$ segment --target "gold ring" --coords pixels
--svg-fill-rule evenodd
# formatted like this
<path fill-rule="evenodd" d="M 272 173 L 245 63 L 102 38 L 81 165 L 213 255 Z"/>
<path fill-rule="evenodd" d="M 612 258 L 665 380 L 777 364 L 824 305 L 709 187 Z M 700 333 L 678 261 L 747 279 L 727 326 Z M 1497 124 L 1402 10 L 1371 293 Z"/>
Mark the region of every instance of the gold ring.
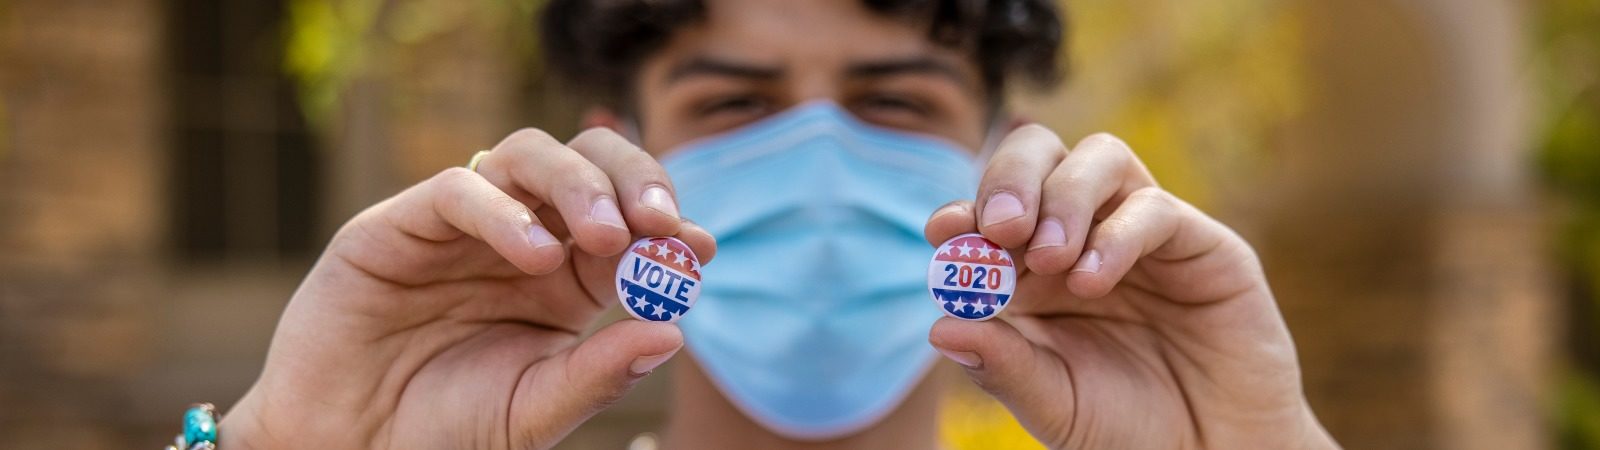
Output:
<path fill-rule="evenodd" d="M 490 152 L 490 150 L 480 150 L 473 155 L 465 167 L 475 173 L 479 164 Z"/>

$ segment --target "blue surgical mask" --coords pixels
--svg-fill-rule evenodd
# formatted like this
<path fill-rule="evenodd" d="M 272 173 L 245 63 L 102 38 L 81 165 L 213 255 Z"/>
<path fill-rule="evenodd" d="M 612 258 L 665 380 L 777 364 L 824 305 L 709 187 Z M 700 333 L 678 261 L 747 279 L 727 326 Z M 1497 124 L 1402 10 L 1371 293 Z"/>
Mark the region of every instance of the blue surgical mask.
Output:
<path fill-rule="evenodd" d="M 662 162 L 674 182 L 682 212 L 718 238 L 716 262 L 703 267 L 703 291 L 693 311 L 680 322 L 692 355 L 722 393 L 749 417 L 778 434 L 797 439 L 818 440 L 849 435 L 876 422 L 893 410 L 921 379 L 936 357 L 926 340 L 930 326 L 941 314 L 926 292 L 926 265 L 933 252 L 921 233 L 930 214 L 946 202 L 975 196 L 978 173 L 972 156 L 949 143 L 933 138 L 865 125 L 833 103 L 807 103 L 738 130 L 691 143 L 667 155 Z"/>

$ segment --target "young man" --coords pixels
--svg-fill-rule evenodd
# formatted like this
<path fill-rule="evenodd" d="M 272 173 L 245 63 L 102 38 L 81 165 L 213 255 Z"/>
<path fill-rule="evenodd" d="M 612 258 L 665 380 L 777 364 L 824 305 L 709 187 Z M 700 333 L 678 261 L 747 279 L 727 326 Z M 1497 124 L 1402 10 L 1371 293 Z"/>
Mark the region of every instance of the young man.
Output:
<path fill-rule="evenodd" d="M 687 345 L 692 358 L 680 361 L 665 443 L 668 448 L 935 448 L 935 390 L 925 383 L 927 365 L 941 353 L 1005 405 L 1034 436 L 1052 448 L 1334 448 L 1304 398 L 1293 344 L 1251 247 L 1228 228 L 1161 189 L 1128 147 L 1111 135 L 1092 135 L 1071 146 L 1040 125 L 1009 127 L 1001 98 L 1012 81 L 1052 82 L 1062 27 L 1050 0 L 933 1 L 853 0 L 552 0 L 543 18 L 548 63 L 595 99 L 589 130 L 564 143 L 538 130 L 518 130 L 467 169 L 450 169 L 360 213 L 341 229 L 293 299 L 280 322 L 262 377 L 220 424 L 221 448 L 548 448 Z M 616 299 L 613 279 L 621 251 L 639 236 L 677 236 L 705 262 L 702 299 L 679 324 L 625 320 L 579 336 Z M 942 319 L 922 287 L 931 244 L 973 231 L 1011 250 L 1022 273 L 1011 307 L 995 321 Z"/>

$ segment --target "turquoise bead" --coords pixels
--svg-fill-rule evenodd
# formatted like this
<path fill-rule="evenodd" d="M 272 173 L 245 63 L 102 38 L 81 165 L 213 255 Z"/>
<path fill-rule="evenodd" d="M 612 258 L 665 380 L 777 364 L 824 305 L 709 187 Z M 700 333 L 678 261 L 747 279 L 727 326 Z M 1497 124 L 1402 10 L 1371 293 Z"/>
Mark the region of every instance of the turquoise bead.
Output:
<path fill-rule="evenodd" d="M 187 410 L 184 415 L 183 428 L 183 434 L 187 445 L 192 445 L 204 442 L 215 443 L 217 438 L 217 427 L 213 413 L 210 409 L 200 406 L 195 406 Z"/>

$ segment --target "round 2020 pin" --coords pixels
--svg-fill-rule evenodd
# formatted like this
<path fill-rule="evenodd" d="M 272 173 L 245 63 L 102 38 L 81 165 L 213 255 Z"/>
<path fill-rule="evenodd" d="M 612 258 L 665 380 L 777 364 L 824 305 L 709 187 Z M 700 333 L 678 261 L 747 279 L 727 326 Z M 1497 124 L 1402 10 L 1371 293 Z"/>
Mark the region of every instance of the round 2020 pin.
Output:
<path fill-rule="evenodd" d="M 1005 249 L 976 233 L 968 233 L 951 238 L 940 245 L 929 264 L 927 281 L 932 299 L 945 314 L 959 319 L 977 321 L 991 319 L 1007 306 L 1014 292 L 1017 273 L 1013 259 Z"/>
<path fill-rule="evenodd" d="M 616 272 L 617 292 L 619 299 L 628 313 L 639 320 L 665 322 L 676 322 L 693 307 L 700 293 L 701 287 L 700 264 L 695 254 L 684 242 L 672 237 L 647 237 L 635 241 L 623 255 Z"/>

